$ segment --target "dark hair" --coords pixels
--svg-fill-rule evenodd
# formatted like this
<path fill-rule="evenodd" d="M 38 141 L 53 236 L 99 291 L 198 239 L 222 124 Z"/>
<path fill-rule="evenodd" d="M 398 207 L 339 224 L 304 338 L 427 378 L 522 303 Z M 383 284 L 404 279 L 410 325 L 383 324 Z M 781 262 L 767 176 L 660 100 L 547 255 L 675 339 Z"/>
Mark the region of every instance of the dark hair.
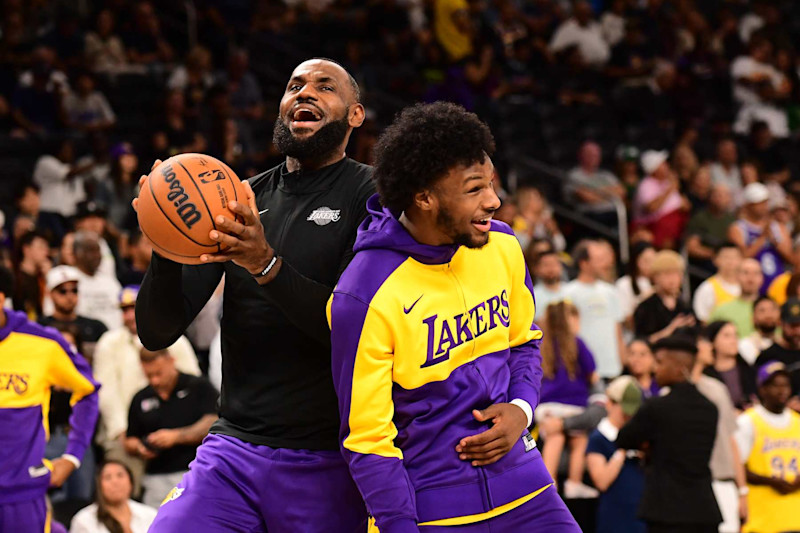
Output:
<path fill-rule="evenodd" d="M 665 350 L 681 352 L 688 354 L 695 358 L 697 352 L 697 348 L 695 340 L 691 336 L 682 334 L 680 335 L 674 335 L 660 339 L 652 345 L 652 350 L 654 353 L 660 350 Z"/>
<path fill-rule="evenodd" d="M 704 330 L 704 337 L 713 343 L 715 339 L 723 327 L 732 323 L 724 320 L 718 320 L 708 324 Z"/>
<path fill-rule="evenodd" d="M 23 258 L 23 250 L 26 246 L 30 246 L 35 239 L 43 239 L 49 246 L 49 242 L 46 236 L 39 231 L 33 230 L 22 235 L 16 244 L 15 265 L 19 266 Z"/>
<path fill-rule="evenodd" d="M 24 233 L 19 241 L 18 245 L 20 249 L 25 246 L 29 245 L 38 238 L 47 241 L 46 236 L 38 231 L 35 230 Z"/>
<path fill-rule="evenodd" d="M 12 272 L 8 269 L 4 267 L 0 266 L 0 293 L 6 296 L 7 298 L 12 296 L 14 285 L 14 278 Z"/>
<path fill-rule="evenodd" d="M 628 272 L 633 293 L 637 296 L 641 294 L 641 290 L 638 284 L 638 278 L 640 274 L 638 266 L 638 259 L 643 253 L 649 249 L 654 249 L 654 246 L 648 242 L 640 241 L 632 246 L 630 258 L 628 265 Z"/>
<path fill-rule="evenodd" d="M 32 182 L 29 182 L 17 188 L 16 193 L 14 199 L 15 204 L 21 200 L 22 200 L 29 190 L 34 190 L 37 194 L 41 192 L 39 186 Z"/>
<path fill-rule="evenodd" d="M 326 61 L 334 64 L 339 66 L 345 71 L 348 76 L 351 87 L 354 97 L 356 103 L 361 103 L 361 95 L 360 88 L 357 82 L 350 72 L 340 63 L 332 59 L 324 57 L 315 57 L 311 59 L 313 60 Z"/>
<path fill-rule="evenodd" d="M 750 129 L 750 136 L 765 130 L 769 131 L 769 126 L 767 122 L 761 120 L 757 120 L 752 123 Z"/>
<path fill-rule="evenodd" d="M 96 488 L 97 520 L 108 529 L 110 533 L 125 533 L 122 524 L 109 512 L 107 503 L 102 493 L 101 484 L 101 479 L 103 471 L 107 465 L 113 464 L 121 466 L 127 474 L 133 487 L 133 475 L 129 467 L 120 461 L 109 459 L 99 466 L 96 477 Z"/>
<path fill-rule="evenodd" d="M 774 299 L 769 296 L 765 295 L 761 295 L 763 296 L 760 296 L 754 301 L 753 306 L 753 311 L 761 302 L 765 301 L 769 301 L 773 303 L 774 305 L 779 307 L 777 303 Z"/>
<path fill-rule="evenodd" d="M 796 273 L 792 274 L 786 287 L 786 295 L 787 299 L 792 298 L 798 298 L 798 291 L 800 291 L 800 273 Z"/>
<path fill-rule="evenodd" d="M 574 265 L 577 270 L 580 271 L 580 265 L 581 263 L 589 260 L 589 249 L 591 245 L 594 241 L 587 239 L 579 241 L 573 250 L 572 256 Z"/>
<path fill-rule="evenodd" d="M 380 137 L 375 148 L 375 165 L 374 176 L 382 204 L 395 213 L 400 213 L 413 204 L 415 194 L 430 187 L 455 167 L 482 162 L 494 152 L 495 144 L 489 128 L 474 114 L 455 104 L 443 102 L 437 102 L 432 104 L 418 104 L 405 108 Z"/>

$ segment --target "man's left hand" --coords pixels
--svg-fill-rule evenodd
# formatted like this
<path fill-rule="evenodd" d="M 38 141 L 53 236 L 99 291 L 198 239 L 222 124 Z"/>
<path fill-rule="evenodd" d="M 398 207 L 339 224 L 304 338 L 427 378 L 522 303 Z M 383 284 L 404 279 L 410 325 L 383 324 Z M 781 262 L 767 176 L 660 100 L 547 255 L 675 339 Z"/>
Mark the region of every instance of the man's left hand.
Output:
<path fill-rule="evenodd" d="M 259 274 L 268 264 L 275 253 L 265 238 L 263 226 L 259 217 L 255 199 L 255 195 L 249 183 L 245 181 L 243 185 L 246 197 L 246 203 L 232 201 L 228 203 L 228 207 L 237 217 L 238 221 L 221 215 L 216 218 L 216 229 L 211 231 L 209 236 L 213 241 L 226 245 L 227 249 L 217 254 L 203 254 L 200 258 L 202 262 L 206 263 L 232 261 L 246 270 L 252 275 Z"/>
<path fill-rule="evenodd" d="M 527 417 L 524 411 L 516 405 L 508 403 L 498 403 L 490 406 L 483 410 L 473 410 L 473 415 L 475 419 L 481 422 L 491 421 L 493 427 L 477 435 L 463 438 L 456 447 L 460 459 L 472 461 L 472 466 L 482 466 L 491 464 L 499 460 L 510 451 L 516 442 L 520 440 L 527 426 Z"/>
<path fill-rule="evenodd" d="M 75 469 L 75 464 L 68 460 L 63 458 L 57 458 L 52 461 L 52 470 L 50 480 L 50 487 L 61 487 Z"/>
<path fill-rule="evenodd" d="M 747 521 L 748 515 L 748 500 L 746 495 L 739 495 L 739 517 L 743 525 Z"/>
<path fill-rule="evenodd" d="M 148 444 L 161 449 L 168 449 L 178 444 L 179 434 L 178 430 L 172 429 L 160 429 L 148 435 L 147 440 Z"/>

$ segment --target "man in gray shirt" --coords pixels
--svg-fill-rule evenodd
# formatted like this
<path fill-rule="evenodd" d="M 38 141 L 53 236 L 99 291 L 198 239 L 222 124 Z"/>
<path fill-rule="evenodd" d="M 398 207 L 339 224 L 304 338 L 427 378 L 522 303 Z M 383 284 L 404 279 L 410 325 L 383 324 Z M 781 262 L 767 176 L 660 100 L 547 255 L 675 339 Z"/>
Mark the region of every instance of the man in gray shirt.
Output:
<path fill-rule="evenodd" d="M 579 165 L 568 172 L 564 192 L 565 199 L 580 211 L 589 215 L 598 221 L 608 226 L 616 225 L 616 211 L 612 198 L 624 199 L 625 190 L 616 176 L 605 170 L 600 169 L 602 154 L 600 146 L 592 141 L 585 141 L 578 152 Z"/>

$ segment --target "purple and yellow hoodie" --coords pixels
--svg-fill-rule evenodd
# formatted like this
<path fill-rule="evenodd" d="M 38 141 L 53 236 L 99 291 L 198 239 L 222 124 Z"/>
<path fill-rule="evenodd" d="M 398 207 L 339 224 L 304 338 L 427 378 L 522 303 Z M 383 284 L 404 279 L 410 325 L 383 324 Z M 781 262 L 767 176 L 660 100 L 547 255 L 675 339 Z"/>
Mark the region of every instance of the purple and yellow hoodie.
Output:
<path fill-rule="evenodd" d="M 493 220 L 488 244 L 480 249 L 452 246 L 419 245 L 389 211 L 381 208 L 376 195 L 368 201 L 369 216 L 359 229 L 355 247 L 356 254 L 334 290 L 328 309 L 332 333 L 332 371 L 342 419 L 340 435 L 342 449 L 353 477 L 381 533 L 418 532 L 418 525 L 459 525 L 486 519 L 525 503 L 552 483 L 536 448 L 526 453 L 522 438 L 504 458 L 489 466 L 475 467 L 459 458 L 454 448 L 462 438 L 489 429 L 474 419 L 472 410 L 521 398 L 533 408 L 537 407 L 542 374 L 539 345 L 542 333 L 534 323 L 534 299 L 532 285 L 519 243 L 508 226 Z"/>
<path fill-rule="evenodd" d="M 44 457 L 46 441 L 49 437 L 48 414 L 52 385 L 72 390 L 72 410 L 66 455 L 80 461 L 91 441 L 98 415 L 98 384 L 94 381 L 88 364 L 83 357 L 75 353 L 56 330 L 30 322 L 24 313 L 5 310 L 7 323 L 0 331 L 0 504 L 36 499 L 45 496 L 50 481 L 51 465 Z"/>

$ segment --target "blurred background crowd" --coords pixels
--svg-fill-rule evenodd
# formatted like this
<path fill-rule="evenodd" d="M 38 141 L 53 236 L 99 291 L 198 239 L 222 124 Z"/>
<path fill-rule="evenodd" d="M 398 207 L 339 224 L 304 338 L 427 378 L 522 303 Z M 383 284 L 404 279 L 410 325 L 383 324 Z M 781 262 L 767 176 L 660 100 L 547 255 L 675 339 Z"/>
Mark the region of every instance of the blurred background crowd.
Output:
<path fill-rule="evenodd" d="M 551 438 L 543 453 L 566 498 L 593 501 L 610 486 L 591 472 L 604 401 L 590 395 L 624 372 L 634 377 L 645 398 L 658 394 L 650 345 L 679 331 L 700 338 L 702 373 L 725 385 L 733 416 L 759 401 L 758 367 L 766 361 L 800 362 L 800 16 L 800 3 L 787 0 L 161 0 L 1 0 L 0 11 L 0 262 L 15 273 L 12 305 L 37 321 L 60 328 L 92 362 L 101 390 L 101 417 L 93 456 L 53 500 L 63 522 L 94 496 L 95 466 L 102 458 L 116 460 L 99 475 L 104 484 L 115 474 L 138 497 L 144 479 L 152 485 L 150 502 L 160 502 L 193 455 L 189 443 L 167 460 L 155 461 L 130 441 L 133 396 L 160 375 L 202 374 L 219 386 L 218 354 L 215 348 L 221 301 L 215 297 L 166 358 L 140 352 L 132 308 L 153 249 L 140 233 L 131 204 L 139 178 L 155 161 L 181 152 L 203 152 L 224 160 L 244 179 L 282 161 L 271 141 L 279 101 L 290 71 L 302 60 L 321 55 L 341 62 L 360 84 L 368 120 L 352 137 L 347 155 L 368 164 L 376 138 L 398 110 L 415 101 L 451 100 L 473 111 L 489 124 L 497 140 L 497 189 L 504 203 L 495 217 L 510 224 L 519 238 L 536 284 L 537 320 L 546 333 L 544 407 L 536 412 L 540 429 Z M 52 453 L 57 457 L 70 409 L 57 394 L 51 411 Z M 586 532 L 601 527 L 608 516 L 576 506 Z M 209 424 L 213 408 L 205 406 L 184 422 Z M 793 374 L 790 407 L 800 408 L 798 375 Z M 637 502 L 641 486 L 632 481 L 621 498 Z M 730 459 L 719 480 L 732 480 Z M 212 390 L 204 391 L 209 406 L 216 400 Z"/>

